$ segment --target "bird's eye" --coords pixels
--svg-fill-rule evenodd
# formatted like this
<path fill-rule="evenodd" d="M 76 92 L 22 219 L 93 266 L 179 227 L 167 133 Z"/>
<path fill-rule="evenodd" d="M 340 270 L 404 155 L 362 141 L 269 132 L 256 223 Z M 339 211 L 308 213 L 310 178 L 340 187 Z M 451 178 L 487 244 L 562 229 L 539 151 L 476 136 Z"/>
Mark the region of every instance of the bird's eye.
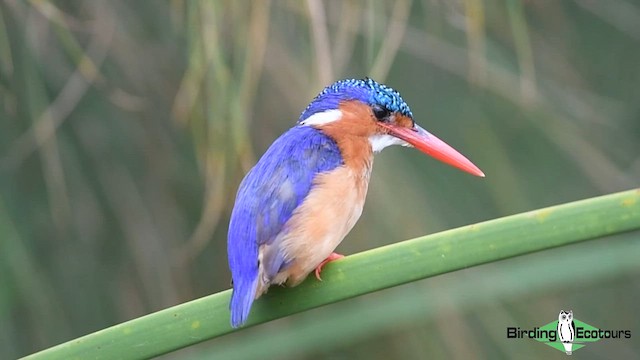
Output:
<path fill-rule="evenodd" d="M 388 120 L 390 113 L 390 111 L 385 107 L 378 105 L 373 105 L 372 108 L 373 113 L 376 118 L 380 121 L 384 121 Z"/>

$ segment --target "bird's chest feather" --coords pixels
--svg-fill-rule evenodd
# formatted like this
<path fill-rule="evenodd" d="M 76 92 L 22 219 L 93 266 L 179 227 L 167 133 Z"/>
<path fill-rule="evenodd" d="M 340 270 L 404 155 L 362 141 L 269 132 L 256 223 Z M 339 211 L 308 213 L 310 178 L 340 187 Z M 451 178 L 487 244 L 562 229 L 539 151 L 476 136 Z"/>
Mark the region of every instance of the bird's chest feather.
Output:
<path fill-rule="evenodd" d="M 367 192 L 371 166 L 371 161 L 367 161 L 365 166 L 355 169 L 348 166 L 341 166 L 332 171 L 317 175 L 314 181 L 314 185 L 308 196 L 301 205 L 297 208 L 285 227 L 281 244 L 283 252 L 290 265 L 277 276 L 274 282 L 284 282 L 287 278 L 290 285 L 295 285 L 301 281 L 327 257 L 331 254 L 357 222 L 362 212 Z"/>

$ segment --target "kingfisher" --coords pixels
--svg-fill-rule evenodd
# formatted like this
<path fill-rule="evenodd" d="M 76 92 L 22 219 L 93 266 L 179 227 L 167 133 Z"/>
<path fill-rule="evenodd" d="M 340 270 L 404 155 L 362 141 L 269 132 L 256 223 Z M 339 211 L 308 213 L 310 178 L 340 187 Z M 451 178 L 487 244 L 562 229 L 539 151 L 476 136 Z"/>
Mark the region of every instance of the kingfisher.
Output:
<path fill-rule="evenodd" d="M 334 251 L 358 220 L 363 210 L 375 153 L 391 145 L 413 147 L 439 160 L 476 176 L 484 177 L 484 173 L 468 159 L 441 140 L 415 123 L 411 110 L 397 91 L 370 78 L 340 80 L 322 90 L 303 111 L 295 125 L 274 141 L 257 163 L 247 174 L 239 186 L 228 230 L 228 257 L 232 278 L 233 290 L 230 304 L 231 324 L 235 329 L 246 322 L 253 303 L 273 284 L 297 286 L 314 270 L 318 281 L 324 265 L 343 256 Z"/>

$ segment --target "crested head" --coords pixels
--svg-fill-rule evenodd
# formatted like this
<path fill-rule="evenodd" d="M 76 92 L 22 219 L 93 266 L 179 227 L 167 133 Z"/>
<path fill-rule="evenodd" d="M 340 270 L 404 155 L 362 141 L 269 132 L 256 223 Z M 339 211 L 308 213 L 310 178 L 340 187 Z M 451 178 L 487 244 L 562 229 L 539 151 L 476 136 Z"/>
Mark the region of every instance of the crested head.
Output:
<path fill-rule="evenodd" d="M 411 146 L 442 161 L 478 176 L 485 176 L 482 172 L 466 158 L 448 145 L 416 124 L 409 107 L 396 90 L 368 78 L 360 80 L 350 79 L 338 81 L 324 89 L 307 107 L 302 113 L 298 121 L 298 126 L 312 126 L 337 142 L 346 163 L 349 157 L 365 159 L 391 145 Z"/>
<path fill-rule="evenodd" d="M 340 104 L 347 101 L 359 101 L 367 105 L 372 106 L 376 105 L 384 108 L 393 113 L 398 113 L 410 118 L 413 118 L 410 108 L 402 98 L 399 92 L 370 78 L 363 79 L 347 79 L 338 81 L 327 87 L 314 99 L 302 113 L 298 121 L 301 122 L 315 114 L 327 111 L 339 109 Z"/>

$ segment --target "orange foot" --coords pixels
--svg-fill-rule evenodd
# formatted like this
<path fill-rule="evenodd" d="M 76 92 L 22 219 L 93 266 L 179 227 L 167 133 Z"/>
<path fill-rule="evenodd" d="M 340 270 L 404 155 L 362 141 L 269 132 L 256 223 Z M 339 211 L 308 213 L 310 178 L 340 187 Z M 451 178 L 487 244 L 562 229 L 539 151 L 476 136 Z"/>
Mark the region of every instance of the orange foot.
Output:
<path fill-rule="evenodd" d="M 323 267 L 328 263 L 335 260 L 340 259 L 345 257 L 344 255 L 333 252 L 324 260 L 317 266 L 315 270 L 315 274 L 316 278 L 320 281 L 322 281 L 320 274 L 322 270 Z"/>

